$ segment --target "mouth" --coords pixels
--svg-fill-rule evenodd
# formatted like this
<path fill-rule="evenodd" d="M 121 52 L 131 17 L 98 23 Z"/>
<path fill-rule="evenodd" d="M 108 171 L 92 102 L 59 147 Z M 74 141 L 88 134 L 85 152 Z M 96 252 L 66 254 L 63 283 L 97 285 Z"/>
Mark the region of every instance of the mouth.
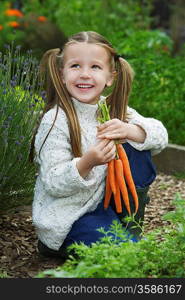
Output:
<path fill-rule="evenodd" d="M 77 84 L 76 87 L 82 90 L 85 90 L 90 89 L 94 87 L 94 85 L 88 84 Z"/>

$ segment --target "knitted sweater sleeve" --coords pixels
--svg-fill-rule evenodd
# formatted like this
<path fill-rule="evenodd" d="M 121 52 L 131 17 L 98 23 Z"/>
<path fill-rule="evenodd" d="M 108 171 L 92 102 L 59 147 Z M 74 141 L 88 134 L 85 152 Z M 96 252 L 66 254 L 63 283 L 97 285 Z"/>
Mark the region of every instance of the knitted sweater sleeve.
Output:
<path fill-rule="evenodd" d="M 64 113 L 57 119 L 43 146 L 39 156 L 39 151 L 44 140 L 46 136 L 50 129 L 54 119 L 54 115 L 52 111 L 49 111 L 44 117 L 39 127 L 35 142 L 35 147 L 36 157 L 35 161 L 39 166 L 39 177 L 42 182 L 47 193 L 54 197 L 65 197 L 70 196 L 81 191 L 86 190 L 91 187 L 96 186 L 96 181 L 93 175 L 93 171 L 89 173 L 85 179 L 81 177 L 76 166 L 76 161 L 80 158 L 74 158 L 72 154 L 71 148 L 68 128 L 66 118 Z"/>
<path fill-rule="evenodd" d="M 137 112 L 133 109 L 132 108 L 128 108 L 128 113 L 130 117 L 128 119 L 128 123 L 138 125 L 144 129 L 146 133 L 146 137 L 144 143 L 139 143 L 129 140 L 126 141 L 133 146 L 135 148 L 140 151 L 145 150 L 151 150 L 151 155 L 155 155 L 159 153 L 167 146 L 168 142 L 168 134 L 166 129 L 162 123 L 162 122 L 153 118 L 148 118 L 144 117 Z"/>

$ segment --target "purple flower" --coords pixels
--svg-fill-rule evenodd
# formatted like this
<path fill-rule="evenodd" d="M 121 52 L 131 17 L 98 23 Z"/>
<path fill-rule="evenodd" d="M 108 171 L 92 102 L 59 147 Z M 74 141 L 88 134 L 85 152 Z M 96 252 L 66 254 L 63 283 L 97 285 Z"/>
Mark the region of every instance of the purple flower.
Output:
<path fill-rule="evenodd" d="M 9 49 L 10 49 L 10 45 L 6 44 L 4 44 L 4 48 Z"/>
<path fill-rule="evenodd" d="M 42 91 L 41 94 L 42 99 L 45 101 L 46 99 L 46 91 Z"/>
<path fill-rule="evenodd" d="M 13 87 L 15 87 L 17 83 L 15 80 L 10 80 L 10 85 Z"/>

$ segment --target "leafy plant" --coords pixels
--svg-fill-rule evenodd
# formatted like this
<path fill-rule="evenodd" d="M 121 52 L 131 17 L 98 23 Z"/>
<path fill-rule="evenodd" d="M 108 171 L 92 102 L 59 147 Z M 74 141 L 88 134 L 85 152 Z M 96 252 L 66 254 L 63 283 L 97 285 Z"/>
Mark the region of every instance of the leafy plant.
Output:
<path fill-rule="evenodd" d="M 132 92 L 130 99 L 129 105 L 133 107 L 144 116 L 157 118 L 163 122 L 167 129 L 169 134 L 169 142 L 182 145 L 185 145 L 185 130 L 184 117 L 185 103 L 184 99 L 185 95 L 185 90 L 183 80 L 185 73 L 185 62 L 181 55 L 174 57 L 170 54 L 173 48 L 173 44 L 169 36 L 159 31 L 138 31 L 130 37 L 119 43 L 119 50 L 131 64 L 135 72 L 135 75 Z"/>
<path fill-rule="evenodd" d="M 13 46 L 7 46 L 6 54 L 0 54 L 0 123 L 0 206 L 2 209 L 12 205 L 16 198 L 22 196 L 27 197 L 33 189 L 33 184 L 35 172 L 35 167 L 28 163 L 28 158 L 30 143 L 34 128 L 41 109 L 43 101 L 41 96 L 42 84 L 38 80 L 38 64 L 30 52 L 22 56 L 20 52 L 20 47 L 17 46 L 15 50 Z"/>
<path fill-rule="evenodd" d="M 148 277 L 159 278 L 163 278 L 185 277 L 185 217 L 185 201 L 178 194 L 173 202 L 176 206 L 175 211 L 166 214 L 164 218 L 169 221 L 170 225 L 148 233 L 142 240 L 137 243 L 131 242 L 127 237 L 120 224 L 115 222 L 112 226 L 111 232 L 120 237 L 121 241 L 119 243 L 110 237 L 107 236 L 103 229 L 99 229 L 106 235 L 98 242 L 94 243 L 89 247 L 83 244 L 75 244 L 69 247 L 75 250 L 75 256 L 70 256 L 64 265 L 54 270 L 47 270 L 39 273 L 36 277 L 56 277 L 60 278 L 64 277 L 89 278 L 143 278 Z"/>
<path fill-rule="evenodd" d="M 4 52 L 4 44 L 10 44 L 13 40 L 15 45 L 21 44 L 22 48 L 22 51 L 26 52 L 27 50 L 32 49 L 34 53 L 34 55 L 40 58 L 42 56 L 43 52 L 52 47 L 52 43 L 56 43 L 55 39 L 56 41 L 61 39 L 63 42 L 64 37 L 62 33 L 52 24 L 48 20 L 44 15 L 40 15 L 40 10 L 33 12 L 33 10 L 24 10 L 24 4 L 21 11 L 13 6 L 14 2 L 6 1 L 0 3 L 0 36 L 1 34 L 0 45 L 1 51 Z M 30 1 L 32 8 L 36 8 L 34 1 Z M 56 37 L 57 34 L 58 39 Z"/>

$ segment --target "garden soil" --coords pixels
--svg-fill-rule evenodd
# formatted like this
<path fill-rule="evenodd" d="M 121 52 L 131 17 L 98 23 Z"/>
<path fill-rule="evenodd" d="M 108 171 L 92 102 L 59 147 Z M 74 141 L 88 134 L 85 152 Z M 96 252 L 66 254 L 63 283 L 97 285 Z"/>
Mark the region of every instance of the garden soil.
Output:
<path fill-rule="evenodd" d="M 33 278 L 41 271 L 54 268 L 64 263 L 64 260 L 57 258 L 47 258 L 40 255 L 37 250 L 37 240 L 34 228 L 32 224 L 31 206 L 21 206 L 8 213 L 7 212 L 0 215 L 0 230 L 1 234 L 0 239 L 0 274 L 6 274 L 12 278 Z M 170 175 L 158 174 L 156 180 L 151 186 L 149 194 L 151 200 L 146 209 L 144 232 L 148 232 L 158 227 L 164 226 L 168 224 L 168 222 L 163 220 L 162 218 L 165 213 L 174 209 L 173 201 L 177 193 L 180 193 L 184 199 L 185 197 L 185 179 L 178 179 Z"/>

